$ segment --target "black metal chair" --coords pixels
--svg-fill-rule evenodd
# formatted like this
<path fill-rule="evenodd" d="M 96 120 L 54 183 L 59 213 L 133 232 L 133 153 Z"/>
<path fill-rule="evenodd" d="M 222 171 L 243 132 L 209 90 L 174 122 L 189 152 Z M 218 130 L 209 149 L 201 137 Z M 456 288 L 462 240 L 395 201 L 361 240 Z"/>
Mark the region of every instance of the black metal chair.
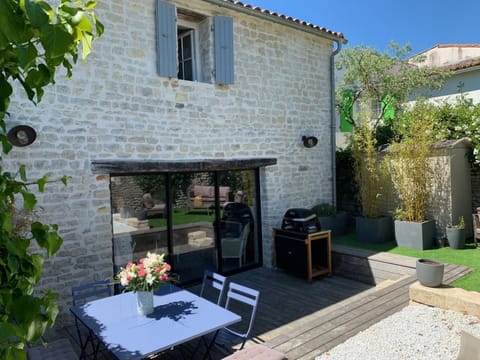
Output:
<path fill-rule="evenodd" d="M 73 306 L 81 305 L 89 301 L 111 296 L 112 294 L 111 282 L 108 280 L 102 280 L 78 286 L 71 287 Z M 82 329 L 83 325 L 75 318 L 75 324 L 80 344 L 81 350 L 80 360 L 86 358 L 86 350 L 89 343 L 91 345 L 92 353 L 95 356 L 98 352 L 100 343 L 91 332 L 87 328 Z M 85 334 L 85 330 L 87 330 L 87 334 Z"/>

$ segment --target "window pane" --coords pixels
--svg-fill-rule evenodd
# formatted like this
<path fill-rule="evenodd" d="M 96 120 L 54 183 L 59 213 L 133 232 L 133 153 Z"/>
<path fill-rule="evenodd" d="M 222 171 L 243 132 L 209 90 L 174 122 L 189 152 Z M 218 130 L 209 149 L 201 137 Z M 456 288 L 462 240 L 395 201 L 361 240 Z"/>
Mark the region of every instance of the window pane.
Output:
<path fill-rule="evenodd" d="M 121 267 L 125 267 L 126 263 L 130 261 L 137 261 L 145 256 L 148 251 L 152 251 L 160 253 L 168 253 L 167 240 L 165 190 L 165 175 L 123 176 L 111 178 L 111 195 L 115 272 Z"/>
<path fill-rule="evenodd" d="M 220 228 L 222 251 L 222 267 L 223 271 L 228 271 L 254 264 L 259 262 L 259 250 L 257 233 L 256 214 L 256 202 L 255 173 L 252 169 L 242 171 L 233 171 L 223 172 L 219 174 L 220 190 L 221 194 L 223 189 L 228 189 L 229 193 L 229 201 L 223 205 L 223 209 Z"/>
<path fill-rule="evenodd" d="M 192 60 L 188 60 L 184 62 L 184 66 L 183 73 L 184 74 L 183 79 L 185 80 L 189 80 L 193 81 L 193 64 Z"/>
<path fill-rule="evenodd" d="M 183 57 L 184 59 L 188 59 L 192 58 L 193 51 L 192 50 L 192 35 L 190 34 L 183 38 Z"/>
<path fill-rule="evenodd" d="M 172 194 L 175 194 L 174 207 L 172 216 L 173 230 L 172 228 L 173 262 L 175 272 L 180 275 L 180 279 L 182 283 L 195 280 L 202 276 L 205 269 L 216 270 L 216 254 L 214 240 L 215 201 L 214 188 L 212 181 L 212 174 L 206 173 L 178 173 L 172 175 Z"/>

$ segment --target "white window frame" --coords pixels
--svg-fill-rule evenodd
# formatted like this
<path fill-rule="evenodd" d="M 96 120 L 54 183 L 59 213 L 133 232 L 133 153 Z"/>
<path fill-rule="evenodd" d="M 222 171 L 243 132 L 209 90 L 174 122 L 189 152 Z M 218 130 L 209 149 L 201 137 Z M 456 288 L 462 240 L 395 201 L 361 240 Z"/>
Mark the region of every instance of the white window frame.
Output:
<path fill-rule="evenodd" d="M 201 66 L 199 54 L 199 25 L 196 23 L 183 20 L 177 18 L 177 44 L 179 39 L 182 36 L 186 36 L 183 34 L 179 36 L 179 31 L 185 32 L 185 34 L 190 33 L 192 34 L 193 47 L 192 48 L 192 59 L 193 67 L 192 65 L 193 75 L 193 80 L 184 80 L 187 81 L 202 81 L 201 76 Z M 177 74 L 179 69 L 180 65 L 177 60 Z M 179 54 L 180 48 L 179 50 L 177 45 L 177 59 Z"/>

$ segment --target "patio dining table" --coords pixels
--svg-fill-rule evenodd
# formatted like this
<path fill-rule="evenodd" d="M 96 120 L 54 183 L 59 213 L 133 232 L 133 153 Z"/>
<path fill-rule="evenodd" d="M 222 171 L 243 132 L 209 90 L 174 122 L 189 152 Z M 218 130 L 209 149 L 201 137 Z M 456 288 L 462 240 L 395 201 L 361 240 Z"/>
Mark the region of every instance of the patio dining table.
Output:
<path fill-rule="evenodd" d="M 115 357 L 121 360 L 141 359 L 152 354 L 159 353 L 189 341 L 217 331 L 241 320 L 240 316 L 190 292 L 172 285 L 162 286 L 161 292 L 154 293 L 154 312 L 148 315 L 138 315 L 136 307 L 136 295 L 131 292 L 121 294 L 89 302 L 85 304 L 71 307 L 70 310 L 74 316 L 84 324 L 90 332 L 96 336 Z M 209 343 L 205 342 L 207 349 L 206 357 L 213 340 Z"/>

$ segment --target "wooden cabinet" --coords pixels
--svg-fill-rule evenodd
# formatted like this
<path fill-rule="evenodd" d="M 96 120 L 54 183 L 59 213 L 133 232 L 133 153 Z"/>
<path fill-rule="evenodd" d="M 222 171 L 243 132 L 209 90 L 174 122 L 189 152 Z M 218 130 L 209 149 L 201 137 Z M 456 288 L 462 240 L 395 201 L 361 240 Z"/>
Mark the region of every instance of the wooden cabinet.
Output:
<path fill-rule="evenodd" d="M 306 277 L 310 281 L 315 277 L 322 275 L 329 275 L 332 273 L 331 252 L 331 230 L 307 234 L 282 230 L 280 229 L 273 229 L 273 238 L 275 243 L 276 261 L 276 266 L 289 272 Z"/>

